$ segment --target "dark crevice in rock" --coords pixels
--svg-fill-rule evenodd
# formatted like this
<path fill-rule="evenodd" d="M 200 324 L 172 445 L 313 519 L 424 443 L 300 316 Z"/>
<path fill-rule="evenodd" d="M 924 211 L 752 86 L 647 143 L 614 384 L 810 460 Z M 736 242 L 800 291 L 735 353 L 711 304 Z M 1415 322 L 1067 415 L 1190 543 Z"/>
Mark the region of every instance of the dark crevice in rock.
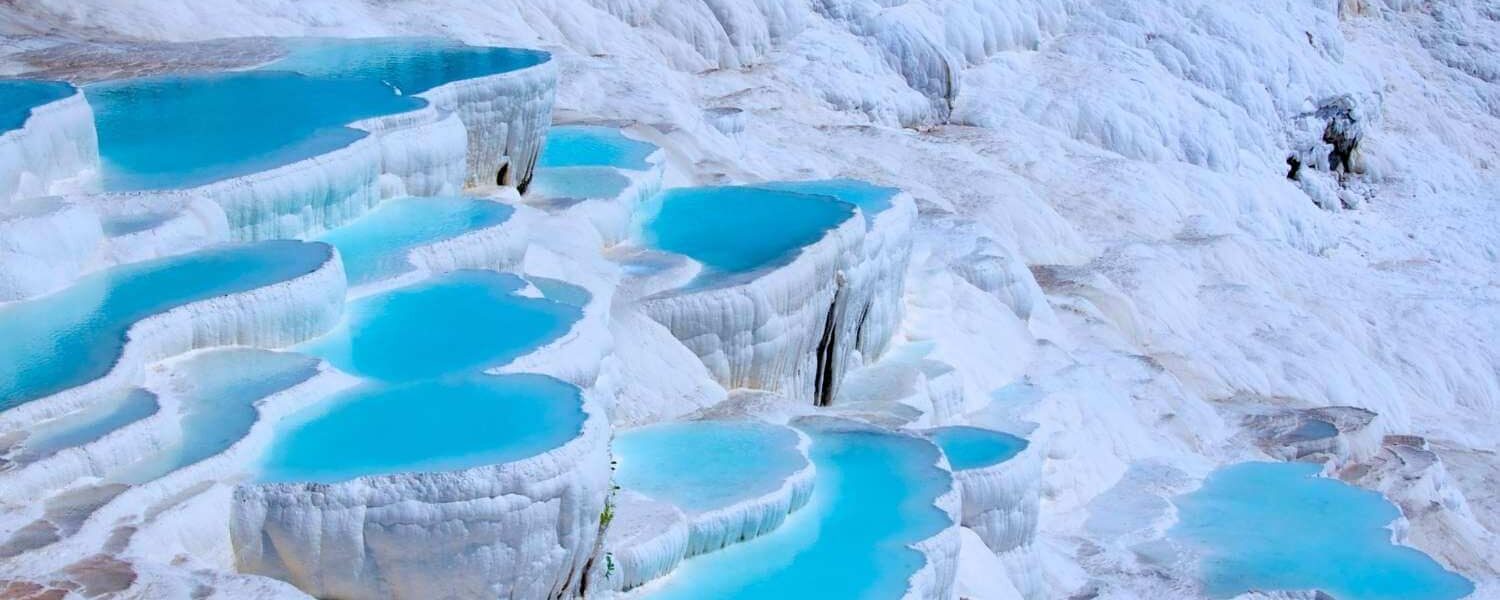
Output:
<path fill-rule="evenodd" d="M 867 303 L 864 307 L 857 323 L 855 337 L 855 347 L 863 351 L 865 347 L 865 339 L 864 335 L 866 322 L 868 317 L 873 303 Z"/>
<path fill-rule="evenodd" d="M 1301 167 L 1301 161 L 1295 154 L 1287 157 L 1286 162 L 1289 168 L 1287 175 L 1287 179 L 1297 181 Z"/>
<path fill-rule="evenodd" d="M 497 186 L 505 186 L 507 183 L 507 177 L 509 173 L 510 164 L 507 162 L 501 164 L 497 172 L 496 183 Z"/>
<path fill-rule="evenodd" d="M 843 287 L 841 284 L 835 292 L 826 315 L 822 334 L 816 351 L 815 392 L 815 406 L 827 406 L 831 405 L 834 389 L 834 372 L 837 361 L 836 353 L 837 343 L 838 307 L 843 294 Z"/>

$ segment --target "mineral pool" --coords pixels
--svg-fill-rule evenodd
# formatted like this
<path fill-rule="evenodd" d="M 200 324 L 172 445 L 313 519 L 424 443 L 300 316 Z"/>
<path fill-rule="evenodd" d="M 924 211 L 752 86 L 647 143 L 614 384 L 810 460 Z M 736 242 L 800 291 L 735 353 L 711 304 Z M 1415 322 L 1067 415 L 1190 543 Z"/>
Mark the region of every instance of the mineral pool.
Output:
<path fill-rule="evenodd" d="M 518 276 L 488 271 L 459 271 L 356 301 L 338 330 L 305 345 L 305 350 L 369 381 L 298 413 L 278 425 L 274 440 L 261 465 L 260 479 L 275 482 L 336 482 L 363 476 L 408 472 L 448 471 L 518 460 L 558 447 L 580 434 L 585 418 L 579 388 L 549 377 L 529 374 L 487 375 L 482 370 L 502 365 L 561 336 L 580 316 L 587 293 L 561 282 L 545 281 L 542 299 L 519 295 L 529 284 Z"/>
<path fill-rule="evenodd" d="M 393 382 L 406 382 L 477 371 L 500 366 L 561 336 L 581 315 L 581 308 L 549 299 L 517 295 L 528 283 L 515 275 L 487 271 L 465 270 L 441 275 L 420 283 L 357 300 L 348 307 L 344 321 L 330 333 L 304 344 L 300 350 L 326 359 L 341 370 L 367 378 Z"/>
<path fill-rule="evenodd" d="M 854 206 L 828 196 L 803 194 L 755 187 L 719 186 L 673 189 L 660 194 L 658 211 L 645 223 L 643 235 L 648 245 L 654 248 L 686 255 L 716 274 L 738 274 L 781 265 L 791 261 L 801 249 L 822 239 L 826 233 L 853 216 Z"/>
<path fill-rule="evenodd" d="M 807 466 L 807 460 L 798 448 L 799 437 L 793 430 L 775 425 L 753 422 L 698 421 L 654 425 L 617 433 L 613 446 L 617 467 L 614 480 L 618 485 L 652 498 L 671 503 L 689 513 L 709 511 L 775 492 L 790 477 Z"/>
<path fill-rule="evenodd" d="M 91 275 L 58 292 L 26 301 L 0 306 L 0 350 L 0 411 L 89 382 L 108 373 L 121 355 L 130 326 L 142 319 L 190 303 L 232 293 L 243 292 L 290 280 L 314 271 L 331 258 L 332 250 L 327 244 L 293 241 L 273 241 L 223 247 L 117 267 Z"/>
<path fill-rule="evenodd" d="M 859 180 L 849 179 L 829 179 L 827 180 L 792 181 L 765 182 L 754 186 L 768 189 L 827 196 L 859 207 L 869 225 L 878 214 L 890 208 L 893 199 L 900 190 L 896 188 L 879 186 Z"/>
<path fill-rule="evenodd" d="M 179 409 L 181 439 L 109 475 L 108 480 L 121 483 L 143 484 L 226 451 L 248 433 L 258 418 L 257 402 L 305 381 L 317 373 L 318 360 L 304 355 L 245 348 L 231 348 L 207 351 L 183 360 L 177 367 L 179 375 L 174 392 L 181 402 Z"/>
<path fill-rule="evenodd" d="M 1319 476 L 1320 467 L 1315 464 L 1251 462 L 1224 467 L 1209 475 L 1200 490 L 1175 499 L 1180 519 L 1167 535 L 1192 547 L 1201 557 L 1200 570 L 1206 593 L 1215 598 L 1229 598 L 1251 590 L 1272 591 L 1320 590 L 1342 600 L 1449 600 L 1464 597 L 1474 590 L 1472 584 L 1414 548 L 1392 544 L 1388 525 L 1401 514 L 1379 494 Z"/>
<path fill-rule="evenodd" d="M 934 501 L 951 488 L 950 474 L 935 466 L 939 451 L 927 441 L 871 430 L 846 430 L 830 427 L 813 427 L 808 431 L 812 439 L 811 458 L 816 470 L 815 492 L 807 507 L 793 514 L 780 528 L 764 536 L 686 561 L 648 595 L 652 599 L 717 599 L 782 600 L 793 598 L 899 599 L 905 594 L 908 578 L 924 565 L 924 556 L 910 545 L 935 535 L 953 524 L 947 515 L 935 506 Z"/>
<path fill-rule="evenodd" d="M 935 428 L 929 434 L 946 455 L 953 470 L 964 470 L 987 467 L 1001 463 L 1013 458 L 1028 446 L 1028 442 L 1021 438 L 1001 432 L 975 427 L 961 426 Z"/>
<path fill-rule="evenodd" d="M 34 108 L 72 96 L 75 90 L 71 85 L 63 82 L 35 80 L 0 80 L 0 133 L 21 128 L 30 117 Z"/>
<path fill-rule="evenodd" d="M 351 287 L 409 272 L 412 267 L 408 255 L 415 248 L 460 236 L 465 233 L 496 226 L 508 220 L 515 211 L 511 206 L 485 199 L 460 197 L 414 198 L 407 197 L 384 201 L 374 210 L 345 225 L 329 231 L 317 238 L 338 248 Z"/>
<path fill-rule="evenodd" d="M 278 425 L 276 435 L 262 467 L 261 480 L 276 482 L 308 481 L 330 483 L 367 475 L 455 470 L 524 459 L 559 446 L 579 435 L 585 418 L 579 388 L 545 376 L 526 374 L 492 376 L 479 374 L 396 384 L 370 382 L 298 413 Z"/>
<path fill-rule="evenodd" d="M 341 148 L 366 135 L 345 125 L 366 118 L 409 111 L 426 105 L 418 94 L 444 83 L 520 69 L 546 61 L 546 53 L 502 48 L 481 48 L 440 41 L 379 39 L 375 40 L 307 40 L 288 42 L 288 56 L 261 69 L 234 72 L 147 77 L 89 85 L 84 92 L 95 113 L 106 190 L 126 190 L 186 188 L 273 168 Z"/>
<path fill-rule="evenodd" d="M 12 456 L 4 457 L 15 463 L 27 463 L 46 458 L 63 450 L 86 445 L 126 426 L 156 414 L 160 408 L 155 395 L 145 390 L 136 388 L 110 394 L 83 409 L 42 423 L 32 428 Z"/>
<path fill-rule="evenodd" d="M 538 168 L 533 177 L 527 192 L 547 198 L 584 200 L 591 199 L 608 199 L 618 197 L 631 183 L 630 179 L 615 169 L 602 167 Z"/>
<path fill-rule="evenodd" d="M 644 170 L 650 167 L 648 157 L 658 149 L 655 145 L 627 137 L 618 129 L 604 126 L 571 125 L 550 127 L 537 163 L 538 168 L 577 167 L 611 167 L 634 170 Z"/>

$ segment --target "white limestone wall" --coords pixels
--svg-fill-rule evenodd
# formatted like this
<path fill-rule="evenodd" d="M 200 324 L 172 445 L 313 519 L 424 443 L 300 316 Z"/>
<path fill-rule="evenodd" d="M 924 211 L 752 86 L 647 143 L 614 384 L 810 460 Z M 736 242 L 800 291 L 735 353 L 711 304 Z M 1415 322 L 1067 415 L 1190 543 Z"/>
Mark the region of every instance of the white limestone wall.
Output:
<path fill-rule="evenodd" d="M 816 351 L 837 290 L 848 281 L 843 273 L 860 254 L 866 226 L 857 214 L 830 231 L 823 239 L 807 247 L 791 262 L 746 282 L 683 292 L 667 292 L 640 300 L 643 311 L 668 329 L 703 361 L 716 380 L 726 388 L 752 388 L 779 392 L 798 402 L 814 403 L 817 359 Z"/>
<path fill-rule="evenodd" d="M 235 345 L 269 348 L 285 347 L 314 337 L 332 328 L 342 314 L 345 295 L 346 279 L 336 250 L 328 246 L 328 257 L 316 270 L 290 280 L 243 292 L 225 295 L 187 304 L 141 320 L 130 327 L 120 357 L 108 373 L 96 380 L 0 412 L 0 433 L 75 410 L 98 399 L 102 394 L 140 385 L 147 365 L 196 349 Z"/>
<path fill-rule="evenodd" d="M 916 204 L 909 194 L 901 191 L 892 198 L 890 207 L 876 215 L 862 243 L 862 254 L 857 263 L 849 267 L 849 296 L 840 327 L 840 373 L 872 363 L 883 354 L 901 323 L 906 270 L 912 253 L 912 231 L 917 215 Z"/>
<path fill-rule="evenodd" d="M 589 593 L 602 593 L 607 596 L 609 592 L 628 591 L 670 573 L 686 558 L 690 537 L 687 517 L 673 504 L 656 501 L 628 490 L 622 490 L 614 497 L 614 518 L 607 529 L 604 547 L 606 554 L 595 562 L 589 574 Z"/>
<path fill-rule="evenodd" d="M 85 191 L 99 188 L 98 140 L 92 111 L 81 92 L 76 91 L 66 98 L 32 108 L 30 116 L 20 128 L 0 133 L 0 208 L 20 198 L 43 196 L 66 191 Z"/>
<path fill-rule="evenodd" d="M 468 133 L 465 185 L 472 186 L 496 184 L 500 166 L 508 163 L 507 176 L 500 184 L 523 189 L 530 181 L 546 130 L 550 126 L 557 76 L 554 61 L 549 57 L 535 66 L 504 73 L 449 83 L 420 94 L 439 110 L 457 114 Z"/>
<path fill-rule="evenodd" d="M 1040 500 L 1042 454 L 1036 445 L 1030 445 L 1008 461 L 985 467 L 955 471 L 954 478 L 962 498 L 962 525 L 974 530 L 994 553 L 1005 553 L 1034 541 L 1037 531 Z"/>
<path fill-rule="evenodd" d="M 587 416 L 579 436 L 557 448 L 521 461 L 448 472 L 372 476 L 331 484 L 302 483 L 244 484 L 235 489 L 231 531 L 238 570 L 282 579 L 317 597 L 411 599 L 476 597 L 534 599 L 574 596 L 593 554 L 601 514 L 609 488 L 609 429 L 604 417 L 586 393 L 584 403 Z"/>
<path fill-rule="evenodd" d="M 89 208 L 65 202 L 57 197 L 19 199 L 6 206 L 0 206 L 0 303 L 25 299 L 61 288 L 87 269 L 95 260 L 104 236 L 98 216 Z"/>

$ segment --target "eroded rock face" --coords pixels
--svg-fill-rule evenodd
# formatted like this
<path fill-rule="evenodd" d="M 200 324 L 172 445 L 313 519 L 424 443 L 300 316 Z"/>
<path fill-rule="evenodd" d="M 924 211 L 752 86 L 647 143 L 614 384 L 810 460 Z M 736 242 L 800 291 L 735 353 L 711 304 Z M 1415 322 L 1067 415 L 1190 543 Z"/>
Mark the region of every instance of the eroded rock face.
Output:
<path fill-rule="evenodd" d="M 1355 407 L 1336 406 L 1310 409 L 1290 409 L 1248 416 L 1242 421 L 1263 451 L 1279 459 L 1324 462 L 1332 461 L 1337 465 L 1369 456 L 1379 447 L 1378 433 L 1371 426 L 1378 415 L 1371 411 Z"/>

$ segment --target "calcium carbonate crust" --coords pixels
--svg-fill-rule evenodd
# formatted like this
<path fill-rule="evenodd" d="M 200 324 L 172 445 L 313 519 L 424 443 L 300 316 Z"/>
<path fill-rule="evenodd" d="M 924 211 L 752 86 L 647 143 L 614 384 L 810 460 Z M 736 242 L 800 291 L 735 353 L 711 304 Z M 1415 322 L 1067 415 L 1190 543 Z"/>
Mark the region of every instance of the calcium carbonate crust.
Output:
<path fill-rule="evenodd" d="M 868 230 L 858 210 L 815 242 L 800 250 L 793 260 L 746 281 L 720 286 L 660 293 L 640 300 L 644 312 L 665 326 L 706 364 L 717 381 L 726 388 L 751 388 L 779 392 L 801 402 L 832 401 L 845 371 L 861 361 L 874 361 L 889 342 L 901 313 L 902 280 L 910 254 L 910 225 L 915 216 L 915 204 L 906 194 L 897 194 L 889 208 L 878 215 Z M 831 328 L 833 341 L 821 360 L 832 361 L 826 383 L 819 373 L 818 347 Z"/>
<path fill-rule="evenodd" d="M 315 597 L 420 599 L 470 597 L 534 599 L 569 597 L 576 592 L 590 566 L 609 484 L 609 425 L 586 391 L 582 404 L 586 417 L 578 436 L 558 447 L 526 459 L 448 472 L 423 472 L 361 477 L 337 483 L 246 483 L 235 488 L 230 528 L 238 570 L 289 581 Z"/>
<path fill-rule="evenodd" d="M 75 89 L 72 95 L 56 101 L 33 107 L 29 117 L 19 128 L 0 133 L 0 209 L 9 203 L 23 198 L 49 195 L 64 191 L 84 191 L 98 188 L 98 141 L 95 129 L 93 112 L 81 92 Z"/>

